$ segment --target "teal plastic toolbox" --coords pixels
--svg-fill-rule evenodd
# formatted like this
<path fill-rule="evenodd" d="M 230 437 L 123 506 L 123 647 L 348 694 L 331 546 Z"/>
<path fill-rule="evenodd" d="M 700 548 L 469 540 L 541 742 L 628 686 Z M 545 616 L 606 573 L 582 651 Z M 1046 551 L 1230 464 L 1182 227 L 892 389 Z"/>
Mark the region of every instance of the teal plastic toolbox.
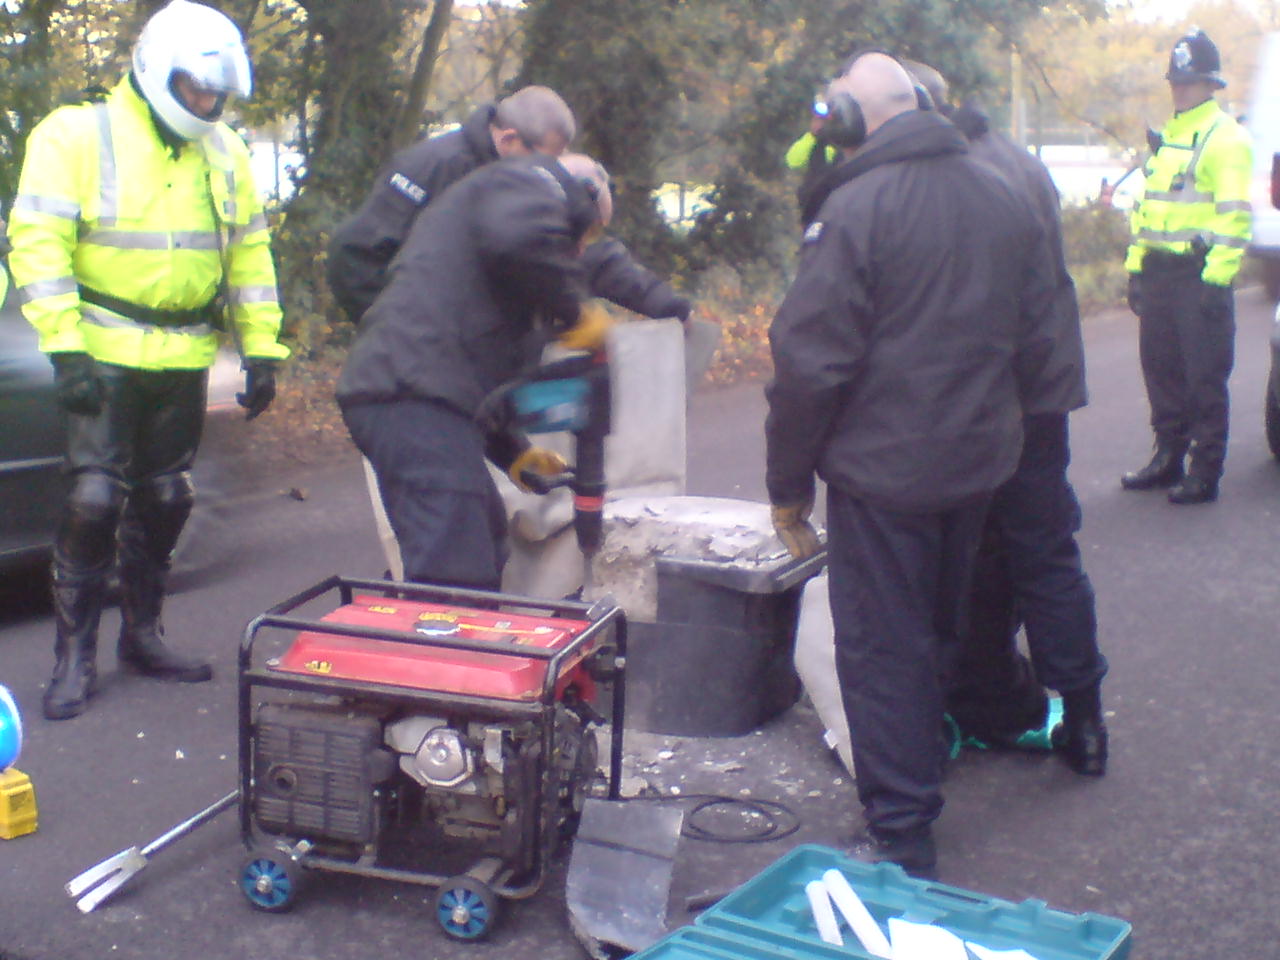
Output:
<path fill-rule="evenodd" d="M 721 947 L 744 950 L 743 944 L 759 944 L 766 953 L 688 953 L 687 957 L 775 957 L 799 960 L 832 957 L 870 957 L 842 920 L 845 948 L 830 947 L 819 939 L 805 890 L 806 884 L 833 868 L 841 871 L 883 931 L 891 917 L 942 926 L 961 938 L 995 950 L 1024 949 L 1038 960 L 1126 960 L 1130 952 L 1131 926 L 1123 920 L 1094 913 L 1075 914 L 1049 908 L 1043 901 L 1029 900 L 1017 904 L 967 890 L 910 878 L 895 864 L 864 864 L 826 846 L 800 845 L 703 913 L 695 923 L 723 939 Z M 713 949 L 700 940 L 698 949 Z M 687 954 L 653 955 L 678 958 Z"/>
<path fill-rule="evenodd" d="M 793 941 L 790 945 L 792 949 L 804 949 L 806 953 L 781 952 L 777 941 L 786 939 L 780 935 L 758 938 L 741 936 L 706 926 L 688 926 L 679 929 L 644 951 L 633 955 L 629 960 L 776 960 L 801 956 L 815 960 L 855 960 L 861 954 L 851 953 L 849 949 L 815 942 L 802 946 Z"/>

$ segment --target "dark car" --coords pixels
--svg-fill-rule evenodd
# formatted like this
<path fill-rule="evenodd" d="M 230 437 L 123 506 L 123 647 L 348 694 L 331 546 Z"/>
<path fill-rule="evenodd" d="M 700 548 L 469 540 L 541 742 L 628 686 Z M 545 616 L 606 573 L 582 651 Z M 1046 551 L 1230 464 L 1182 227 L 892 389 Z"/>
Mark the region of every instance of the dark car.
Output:
<path fill-rule="evenodd" d="M 53 389 L 53 370 L 46 356 L 38 350 L 36 332 L 21 316 L 13 292 L 0 308 L 0 573 L 30 568 L 48 560 L 67 484 L 63 469 L 64 432 Z M 219 466 L 215 458 L 206 458 L 196 468 L 197 503 L 173 558 L 176 584 L 226 558 L 227 537 L 221 515 L 224 506 L 216 479 Z M 233 395 L 242 381 L 235 356 L 223 353 L 210 373 L 209 414 L 218 417 L 232 416 L 238 408 Z"/>

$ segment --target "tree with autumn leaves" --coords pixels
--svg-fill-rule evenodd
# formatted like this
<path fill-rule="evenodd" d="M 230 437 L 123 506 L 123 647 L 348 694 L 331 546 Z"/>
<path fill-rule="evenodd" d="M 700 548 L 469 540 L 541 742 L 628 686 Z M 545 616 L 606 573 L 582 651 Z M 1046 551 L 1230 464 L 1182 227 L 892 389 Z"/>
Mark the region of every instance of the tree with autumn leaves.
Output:
<path fill-rule="evenodd" d="M 1082 0 L 528 0 L 522 5 L 433 0 L 208 0 L 241 25 L 253 51 L 256 95 L 236 108 L 241 128 L 275 136 L 302 156 L 290 197 L 277 212 L 276 246 L 290 335 L 303 354 L 324 350 L 350 333 L 338 320 L 323 281 L 323 254 L 329 230 L 366 193 L 379 167 L 398 146 L 462 119 L 477 105 L 525 82 L 559 89 L 579 115 L 581 148 L 599 157 L 613 173 L 617 202 L 615 229 L 645 262 L 676 273 L 688 289 L 730 267 L 747 289 L 781 286 L 796 248 L 795 183 L 780 161 L 787 145 L 806 128 L 810 102 L 851 52 L 873 44 L 934 65 L 948 77 L 957 98 L 980 97 L 998 122 L 1008 123 L 1010 100 L 1030 102 L 1056 129 L 1068 124 L 1126 151 L 1139 149 L 1146 125 L 1160 122 L 1169 110 L 1161 74 L 1169 46 L 1189 22 L 1147 21 L 1126 3 Z M 27 133 L 55 104 L 116 81 L 127 67 L 129 48 L 141 25 L 165 0 L 0 0 L 0 213 L 11 203 Z M 1279 0 L 1204 0 L 1190 15 L 1222 48 L 1230 95 L 1245 93 L 1259 32 L 1277 27 Z M 652 196 L 659 185 L 673 182 L 697 191 L 707 204 L 689 229 L 676 229 L 659 214 Z"/>

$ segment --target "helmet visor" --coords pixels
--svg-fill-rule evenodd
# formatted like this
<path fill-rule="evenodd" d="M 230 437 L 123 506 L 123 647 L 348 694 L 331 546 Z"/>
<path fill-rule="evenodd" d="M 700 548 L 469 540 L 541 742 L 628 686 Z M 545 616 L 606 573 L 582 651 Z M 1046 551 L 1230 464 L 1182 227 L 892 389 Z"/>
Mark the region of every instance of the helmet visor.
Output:
<path fill-rule="evenodd" d="M 249 97 L 251 90 L 251 73 L 247 57 L 241 44 L 233 44 L 217 49 L 189 52 L 174 58 L 173 71 L 185 73 L 198 92 L 227 96 Z"/>

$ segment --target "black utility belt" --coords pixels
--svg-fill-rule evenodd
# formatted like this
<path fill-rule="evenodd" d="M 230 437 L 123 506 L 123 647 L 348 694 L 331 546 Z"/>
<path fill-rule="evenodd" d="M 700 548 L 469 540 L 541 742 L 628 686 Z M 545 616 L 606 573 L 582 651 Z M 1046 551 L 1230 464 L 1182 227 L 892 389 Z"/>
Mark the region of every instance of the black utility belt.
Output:
<path fill-rule="evenodd" d="M 219 300 L 215 298 L 202 306 L 185 310 L 169 310 L 143 306 L 82 285 L 78 289 L 82 301 L 111 311 L 140 323 L 160 327 L 183 327 L 207 324 L 216 329 L 223 329 L 223 315 Z"/>
<path fill-rule="evenodd" d="M 1149 249 L 1144 254 L 1142 266 L 1143 272 L 1198 272 L 1203 268 L 1205 261 L 1205 254 L 1201 252 L 1175 253 L 1167 251 Z"/>

